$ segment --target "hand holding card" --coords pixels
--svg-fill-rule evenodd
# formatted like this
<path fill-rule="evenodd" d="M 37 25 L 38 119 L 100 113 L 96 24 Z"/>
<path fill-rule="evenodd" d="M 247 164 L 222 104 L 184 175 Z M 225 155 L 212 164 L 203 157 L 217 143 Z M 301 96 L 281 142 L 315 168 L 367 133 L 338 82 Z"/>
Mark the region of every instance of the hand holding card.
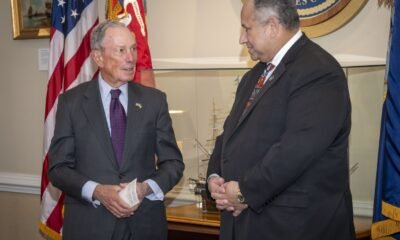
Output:
<path fill-rule="evenodd" d="M 136 190 L 136 185 L 137 179 L 135 179 L 129 183 L 128 184 L 126 187 L 119 192 L 119 196 L 127 203 L 132 207 L 139 203 L 139 201 Z"/>

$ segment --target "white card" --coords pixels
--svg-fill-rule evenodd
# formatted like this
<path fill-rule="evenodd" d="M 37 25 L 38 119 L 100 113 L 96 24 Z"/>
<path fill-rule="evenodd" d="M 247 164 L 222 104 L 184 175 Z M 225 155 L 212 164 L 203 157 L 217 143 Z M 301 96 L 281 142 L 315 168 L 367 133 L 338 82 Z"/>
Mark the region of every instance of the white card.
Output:
<path fill-rule="evenodd" d="M 136 190 L 136 185 L 137 179 L 135 179 L 129 183 L 124 189 L 119 192 L 119 196 L 127 203 L 132 207 L 139 203 L 139 201 Z"/>

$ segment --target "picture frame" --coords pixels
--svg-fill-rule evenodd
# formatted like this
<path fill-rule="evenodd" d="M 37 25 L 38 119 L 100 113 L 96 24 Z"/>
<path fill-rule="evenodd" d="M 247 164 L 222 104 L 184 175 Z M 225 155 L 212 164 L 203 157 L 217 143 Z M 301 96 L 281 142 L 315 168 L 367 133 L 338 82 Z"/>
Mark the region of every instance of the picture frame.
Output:
<path fill-rule="evenodd" d="M 13 39 L 28 39 L 47 38 L 50 36 L 51 12 L 51 0 L 38 0 L 34 1 L 26 0 L 11 0 L 12 23 L 13 33 Z"/>

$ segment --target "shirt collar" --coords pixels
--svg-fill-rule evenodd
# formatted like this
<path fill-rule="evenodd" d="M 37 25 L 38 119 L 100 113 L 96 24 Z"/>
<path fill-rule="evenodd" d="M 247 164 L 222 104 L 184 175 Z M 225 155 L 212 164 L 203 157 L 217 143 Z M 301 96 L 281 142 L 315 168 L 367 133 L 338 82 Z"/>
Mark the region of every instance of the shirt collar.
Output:
<path fill-rule="evenodd" d="M 102 97 L 107 97 L 110 93 L 111 90 L 116 88 L 111 87 L 103 78 L 101 75 L 101 73 L 99 73 L 98 77 L 99 81 L 99 85 L 100 91 Z M 120 89 L 121 91 L 121 95 L 119 96 L 127 96 L 127 88 L 128 84 L 127 83 L 122 85 L 117 89 Z"/>
<path fill-rule="evenodd" d="M 274 66 L 278 66 L 278 65 L 289 50 L 300 38 L 303 34 L 301 31 L 302 30 L 298 30 L 296 34 L 292 36 L 290 40 L 282 47 L 274 57 L 271 62 Z"/>

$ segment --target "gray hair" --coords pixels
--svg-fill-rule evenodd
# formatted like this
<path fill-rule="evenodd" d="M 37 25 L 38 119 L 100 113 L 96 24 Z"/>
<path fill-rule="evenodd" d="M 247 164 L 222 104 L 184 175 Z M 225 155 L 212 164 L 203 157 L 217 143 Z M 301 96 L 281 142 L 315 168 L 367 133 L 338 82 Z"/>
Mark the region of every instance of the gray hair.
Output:
<path fill-rule="evenodd" d="M 278 18 L 281 24 L 285 26 L 289 30 L 295 30 L 299 28 L 300 24 L 299 16 L 297 11 L 296 4 L 296 0 L 253 0 L 254 4 L 256 20 L 260 23 L 266 23 L 269 17 L 274 16 Z"/>
<path fill-rule="evenodd" d="M 103 46 L 102 45 L 106 30 L 109 28 L 120 27 L 126 28 L 126 26 L 121 22 L 114 20 L 106 20 L 98 25 L 94 28 L 91 34 L 90 43 L 92 51 L 93 50 L 99 50 L 103 48 Z"/>

